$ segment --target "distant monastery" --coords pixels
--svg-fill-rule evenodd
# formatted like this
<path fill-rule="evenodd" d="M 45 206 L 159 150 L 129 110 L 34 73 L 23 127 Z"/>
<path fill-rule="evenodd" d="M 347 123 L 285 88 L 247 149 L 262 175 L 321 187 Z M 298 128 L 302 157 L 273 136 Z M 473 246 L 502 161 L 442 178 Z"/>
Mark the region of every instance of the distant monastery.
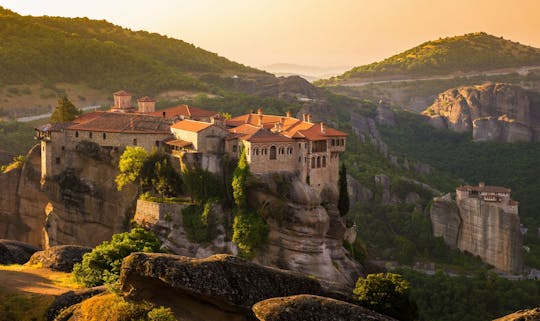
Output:
<path fill-rule="evenodd" d="M 263 114 L 262 110 L 225 120 L 218 112 L 182 105 L 157 111 L 155 109 L 155 101 L 147 97 L 139 98 L 137 109 L 131 105 L 132 96 L 124 91 L 114 92 L 114 104 L 109 111 L 98 111 L 83 115 L 69 123 L 61 124 L 49 124 L 36 129 L 36 138 L 41 141 L 42 163 L 42 178 L 57 175 L 70 166 L 69 151 L 75 150 L 81 141 L 91 141 L 106 149 L 116 150 L 129 146 L 140 146 L 149 151 L 155 148 L 161 148 L 181 159 L 187 155 L 193 159 L 197 159 L 202 167 L 213 172 L 218 172 L 219 164 L 222 155 L 227 154 L 232 158 L 238 158 L 244 147 L 251 172 L 258 174 L 282 171 L 293 172 L 320 192 L 326 187 L 335 189 L 338 181 L 339 157 L 345 150 L 347 133 L 326 126 L 323 122 L 313 123 L 310 114 L 304 114 L 301 120 L 291 116 L 289 112 L 283 116 Z"/>

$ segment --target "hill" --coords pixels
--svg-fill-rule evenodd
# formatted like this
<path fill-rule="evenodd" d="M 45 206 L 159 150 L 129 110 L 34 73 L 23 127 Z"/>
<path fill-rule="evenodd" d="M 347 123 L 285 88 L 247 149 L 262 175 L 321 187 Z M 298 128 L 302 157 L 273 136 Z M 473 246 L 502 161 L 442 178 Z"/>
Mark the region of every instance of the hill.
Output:
<path fill-rule="evenodd" d="M 360 79 L 365 78 L 374 79 L 372 78 L 400 79 L 411 77 L 453 74 L 476 71 L 478 72 L 496 69 L 540 65 L 540 49 L 532 47 L 481 32 L 479 32 L 425 42 L 418 46 L 388 58 L 382 61 L 354 68 L 335 78 L 334 80 L 344 80 L 354 78 Z"/>
<path fill-rule="evenodd" d="M 22 16 L 0 7 L 0 37 L 2 41 L 0 48 L 0 59 L 2 66 L 0 70 L 0 85 L 63 83 L 84 83 L 99 89 L 115 90 L 128 87 L 131 91 L 148 94 L 154 94 L 171 89 L 209 89 L 209 84 L 198 78 L 204 74 L 230 75 L 240 73 L 263 73 L 263 72 L 231 61 L 182 41 L 157 34 L 143 31 L 132 31 L 112 24 L 103 20 L 93 20 L 86 18 L 75 18 Z"/>

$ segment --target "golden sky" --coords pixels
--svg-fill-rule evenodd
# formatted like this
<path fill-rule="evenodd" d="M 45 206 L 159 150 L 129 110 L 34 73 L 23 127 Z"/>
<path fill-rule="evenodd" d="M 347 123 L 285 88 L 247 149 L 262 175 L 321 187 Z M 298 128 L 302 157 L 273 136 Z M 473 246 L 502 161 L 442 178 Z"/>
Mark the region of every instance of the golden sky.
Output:
<path fill-rule="evenodd" d="M 540 0 L 334 0 L 130 0 L 92 0 L 88 1 L 46 0 L 0 0 L 0 5 L 24 15 L 41 15 L 75 17 L 84 16 L 95 19 L 103 19 L 136 30 L 156 32 L 186 41 L 236 61 L 256 67 L 274 63 L 290 63 L 319 66 L 353 66 L 377 61 L 429 40 L 472 32 L 482 31 L 540 48 Z"/>

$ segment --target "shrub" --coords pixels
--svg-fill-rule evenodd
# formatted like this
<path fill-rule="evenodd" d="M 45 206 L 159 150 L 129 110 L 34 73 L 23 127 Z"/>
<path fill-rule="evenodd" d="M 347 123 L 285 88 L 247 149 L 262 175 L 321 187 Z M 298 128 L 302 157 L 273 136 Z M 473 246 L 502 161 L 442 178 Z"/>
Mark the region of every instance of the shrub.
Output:
<path fill-rule="evenodd" d="M 238 246 L 241 251 L 241 255 L 249 258 L 254 256 L 256 250 L 266 243 L 268 236 L 269 229 L 267 224 L 258 212 L 244 209 L 237 209 L 233 223 L 233 240 Z"/>
<path fill-rule="evenodd" d="M 75 264 L 73 271 L 76 281 L 89 287 L 115 282 L 118 279 L 123 258 L 134 252 L 159 252 L 161 243 L 153 233 L 140 228 L 135 228 L 128 232 L 113 235 L 112 240 L 104 242 L 96 247 L 90 252 L 85 254 L 81 263 Z"/>
<path fill-rule="evenodd" d="M 361 305 L 386 315 L 398 318 L 401 320 L 414 320 L 417 315 L 417 309 L 415 304 L 409 299 L 410 285 L 401 275 L 392 273 L 380 273 L 376 274 L 370 274 L 365 278 L 359 278 L 353 291 L 354 299 Z"/>
<path fill-rule="evenodd" d="M 155 308 L 149 312 L 148 313 L 148 320 L 151 321 L 176 321 L 176 319 L 170 308 L 160 307 L 159 308 Z"/>
<path fill-rule="evenodd" d="M 183 222 L 187 237 L 190 241 L 200 243 L 210 242 L 214 239 L 216 234 L 215 227 L 210 217 L 209 217 L 212 211 L 212 202 L 207 202 L 204 206 L 196 204 L 185 208 L 182 212 L 183 218 Z"/>
<path fill-rule="evenodd" d="M 195 202 L 202 204 L 211 199 L 222 199 L 224 195 L 222 181 L 214 174 L 201 168 L 196 168 L 192 170 L 182 170 L 182 181 L 187 191 L 192 197 Z"/>

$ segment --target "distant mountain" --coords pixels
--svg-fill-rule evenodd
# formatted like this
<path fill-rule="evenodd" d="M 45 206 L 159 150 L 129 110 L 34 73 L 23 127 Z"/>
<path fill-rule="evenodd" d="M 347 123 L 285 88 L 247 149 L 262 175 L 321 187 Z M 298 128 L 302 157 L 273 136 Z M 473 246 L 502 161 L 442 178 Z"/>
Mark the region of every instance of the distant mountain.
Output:
<path fill-rule="evenodd" d="M 94 88 L 114 90 L 124 88 L 137 92 L 151 94 L 170 89 L 204 89 L 209 87 L 200 77 L 205 74 L 230 75 L 242 73 L 253 73 L 260 74 L 264 72 L 242 65 L 182 41 L 157 34 L 143 31 L 132 31 L 112 24 L 103 20 L 91 20 L 87 18 L 74 18 L 21 16 L 0 6 L 0 38 L 3 42 L 0 46 L 0 85 L 10 85 L 40 83 L 75 82 L 88 84 Z"/>
<path fill-rule="evenodd" d="M 335 78 L 334 80 L 356 79 L 369 78 L 367 79 L 381 78 L 386 79 L 451 74 L 463 72 L 483 71 L 497 69 L 527 66 L 540 65 L 540 49 L 528 46 L 480 32 L 426 42 L 418 46 L 388 58 L 382 61 L 356 67 Z"/>
<path fill-rule="evenodd" d="M 284 63 L 276 63 L 272 64 L 260 67 L 260 68 L 276 75 L 277 76 L 289 76 L 296 75 L 301 77 L 309 81 L 332 77 L 342 73 L 350 68 L 349 66 L 343 66 L 325 67 L 302 65 L 298 64 Z"/>

